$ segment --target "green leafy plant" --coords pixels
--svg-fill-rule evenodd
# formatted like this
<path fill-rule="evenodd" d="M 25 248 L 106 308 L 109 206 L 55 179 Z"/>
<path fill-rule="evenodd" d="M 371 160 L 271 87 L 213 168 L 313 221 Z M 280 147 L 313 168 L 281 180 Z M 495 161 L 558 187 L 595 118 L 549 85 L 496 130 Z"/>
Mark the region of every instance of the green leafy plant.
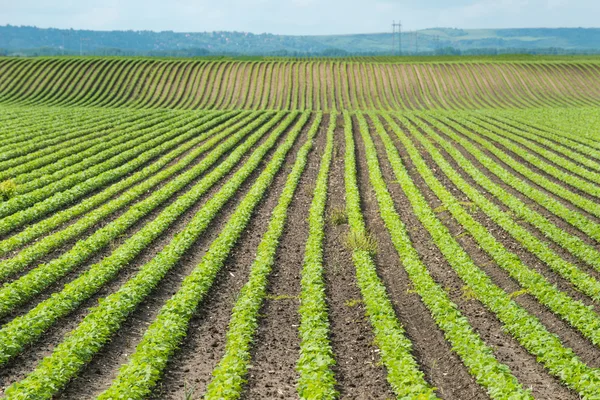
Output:
<path fill-rule="evenodd" d="M 17 184 L 11 179 L 9 179 L 2 182 L 0 182 L 0 200 L 7 200 L 14 196 L 14 192 L 15 193 L 17 188 Z"/>

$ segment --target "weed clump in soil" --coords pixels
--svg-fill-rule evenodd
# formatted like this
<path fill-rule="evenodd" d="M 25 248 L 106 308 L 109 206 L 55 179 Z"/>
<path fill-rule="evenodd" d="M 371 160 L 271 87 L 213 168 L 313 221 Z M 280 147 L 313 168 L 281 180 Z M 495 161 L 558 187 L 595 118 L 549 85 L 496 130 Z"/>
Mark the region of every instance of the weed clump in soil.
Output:
<path fill-rule="evenodd" d="M 14 194 L 16 190 L 17 185 L 16 184 L 12 179 L 11 179 L 1 182 L 0 183 L 0 200 L 5 201 L 11 198 Z"/>
<path fill-rule="evenodd" d="M 332 209 L 330 213 L 330 219 L 331 223 L 337 226 L 341 225 L 346 224 L 348 220 L 347 215 L 345 209 L 340 207 L 335 207 L 337 208 Z"/>
<path fill-rule="evenodd" d="M 354 231 L 350 231 L 346 238 L 346 244 L 349 249 L 354 250 L 359 250 L 368 252 L 371 255 L 375 255 L 378 249 L 378 245 L 376 239 L 371 235 L 367 233 Z"/>

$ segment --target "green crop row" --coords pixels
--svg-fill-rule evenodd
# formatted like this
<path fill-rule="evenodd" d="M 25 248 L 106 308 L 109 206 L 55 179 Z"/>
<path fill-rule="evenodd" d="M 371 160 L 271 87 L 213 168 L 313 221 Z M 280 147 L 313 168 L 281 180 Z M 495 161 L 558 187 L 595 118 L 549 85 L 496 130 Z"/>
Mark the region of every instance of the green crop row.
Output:
<path fill-rule="evenodd" d="M 162 171 L 124 194 L 80 218 L 74 223 L 69 225 L 63 230 L 58 231 L 39 240 L 14 256 L 0 261 L 0 280 L 4 280 L 11 275 L 22 270 L 29 264 L 63 245 L 67 242 L 83 234 L 89 229 L 120 209 L 128 205 L 151 190 L 163 181 L 171 177 L 195 161 L 201 155 L 222 141 L 234 131 L 239 130 L 229 143 L 232 145 L 243 138 L 248 132 L 263 123 L 267 115 L 263 116 L 248 124 L 249 117 L 227 128 L 230 121 L 235 122 L 237 118 L 232 118 L 223 125 L 200 135 L 183 146 L 172 151 L 161 160 L 159 165 L 163 165 L 208 138 L 210 139 L 190 152 L 177 163 Z M 50 219 L 41 224 L 37 224 L 20 233 L 0 242 L 3 249 L 10 248 L 27 238 L 31 238 L 34 234 L 39 235 L 50 227 L 75 216 L 69 209 Z M 163 202 L 202 173 L 207 168 L 201 165 L 200 168 L 193 168 L 192 171 L 166 185 L 160 192 L 152 194 L 149 198 L 160 198 Z M 98 250 L 109 243 L 107 240 L 97 240 L 90 240 L 85 244 L 81 241 L 74 249 L 80 247 L 88 249 L 87 257 L 92 255 L 90 250 Z M 127 219 L 130 223 L 120 226 L 119 230 L 106 237 L 106 239 L 115 237 L 142 217 L 140 213 L 137 219 Z M 222 154 L 230 146 L 227 145 L 213 155 L 209 155 L 209 159 L 215 160 L 218 154 Z M 81 263 L 84 258 L 81 253 L 76 259 Z M 81 207 L 76 207 L 74 211 L 81 212 Z M 155 170 L 157 165 L 153 165 L 149 170 Z M 111 228 L 105 227 L 104 233 Z M 245 129 L 240 129 L 245 124 Z"/>
<path fill-rule="evenodd" d="M 135 122 L 141 118 L 150 119 L 149 114 L 141 115 L 134 114 L 132 117 L 126 119 L 116 115 L 105 124 L 95 124 L 95 128 L 89 128 L 89 130 L 97 132 L 88 136 L 84 135 L 69 142 L 65 142 L 58 146 L 51 146 L 52 152 L 45 149 L 22 156 L 4 163 L 6 168 L 0 172 L 0 180 L 13 179 L 21 174 L 25 174 L 35 170 L 38 173 L 51 173 L 82 160 L 78 155 L 82 151 L 93 152 L 93 148 L 97 147 L 99 143 L 110 140 L 118 136 L 119 130 L 135 124 Z M 79 131 L 86 131 L 77 124 L 69 127 Z"/>
<path fill-rule="evenodd" d="M 296 115 L 292 114 L 276 129 L 270 135 L 268 140 L 259 147 L 242 167 L 194 216 L 184 229 L 148 263 L 141 267 L 135 276 L 124 284 L 119 290 L 101 301 L 99 306 L 95 307 L 75 330 L 70 333 L 66 340 L 56 347 L 52 355 L 45 358 L 33 372 L 20 382 L 14 384 L 4 392 L 8 398 L 20 398 L 32 396 L 41 399 L 49 399 L 80 371 L 102 347 L 119 328 L 121 324 L 136 307 L 158 284 L 166 274 L 195 242 L 225 205 L 234 195 L 260 164 L 267 153 L 276 143 L 279 137 Z M 283 161 L 279 151 L 252 188 L 262 185 L 262 194 L 268 187 L 273 175 L 277 172 Z M 181 300 L 188 301 L 197 294 L 189 286 L 194 284 L 190 276 L 183 281 L 180 293 L 186 293 Z M 289 149 L 307 118 L 303 118 L 285 143 L 292 142 L 287 146 L 281 146 Z M 231 225 L 238 227 L 244 214 L 248 220 L 253 208 L 243 210 L 243 215 L 236 214 Z M 135 380 L 138 385 L 150 382 L 151 374 L 144 373 L 145 381 Z M 261 198 L 253 199 L 254 190 L 245 197 L 254 200 L 250 205 L 255 206 Z M 167 351 L 165 346 L 157 346 L 151 349 L 155 352 Z M 166 362 L 166 358 L 155 357 L 151 360 L 155 363 Z M 158 337 L 168 342 L 178 336 Z M 243 208 L 249 201 L 243 201 L 237 209 Z M 170 324 L 161 325 L 161 329 L 169 329 Z M 180 306 L 175 309 L 181 313 L 184 306 Z M 225 258 L 229 251 L 218 255 Z M 103 280 L 106 273 L 97 277 Z M 150 365 L 143 365 L 141 369 L 146 369 Z M 226 225 L 221 236 L 228 229 Z M 165 313 L 160 313 L 157 320 Z"/>
<path fill-rule="evenodd" d="M 388 190 L 380 169 L 377 153 L 365 120 L 360 114 L 359 121 L 367 155 L 368 168 L 371 184 L 374 189 L 379 206 L 380 214 L 384 222 L 404 268 L 407 272 L 415 290 L 431 313 L 436 323 L 442 330 L 446 338 L 479 384 L 483 386 L 493 399 L 532 399 L 531 394 L 524 390 L 507 366 L 499 362 L 494 355 L 492 349 L 486 345 L 441 286 L 434 281 L 413 245 L 406 227 L 395 208 L 394 202 Z M 381 138 L 387 153 L 392 155 L 395 150 L 393 143 L 378 117 L 372 114 L 370 117 L 378 134 Z M 398 126 L 390 124 L 390 128 L 398 135 L 403 134 Z"/>
<path fill-rule="evenodd" d="M 461 127 L 454 124 L 450 121 L 443 122 L 439 119 L 424 115 L 421 115 L 422 118 L 437 128 L 446 135 L 457 143 L 464 147 L 473 157 L 492 173 L 508 185 L 529 198 L 555 215 L 561 218 L 573 226 L 586 234 L 596 240 L 600 240 L 600 225 L 576 210 L 571 209 L 542 191 L 511 172 L 492 159 L 470 142 L 460 136 L 450 128 L 454 128 L 458 131 L 462 131 Z M 514 166 L 514 162 L 509 165 Z"/>
<path fill-rule="evenodd" d="M 19 164 L 0 172 L 0 180 L 10 178 L 19 184 L 19 194 L 25 193 L 48 183 L 84 169 L 97 163 L 115 154 L 109 151 L 112 147 L 132 139 L 126 134 L 133 131 L 140 131 L 149 128 L 158 123 L 164 121 L 164 115 L 158 115 L 153 118 L 149 116 L 141 116 L 144 120 L 140 124 L 138 115 L 133 121 L 113 120 L 108 130 L 98 129 L 99 133 L 91 135 L 91 140 L 84 136 L 75 139 L 52 148 L 52 152 L 44 151 L 45 156 L 37 152 L 32 153 L 26 157 L 21 157 L 16 160 Z M 104 150 L 104 158 L 100 153 Z M 31 160 L 26 163 L 26 158 Z"/>
<path fill-rule="evenodd" d="M 329 338 L 330 331 L 323 273 L 323 249 L 325 230 L 325 210 L 327 202 L 327 198 L 329 175 L 333 154 L 334 134 L 337 124 L 337 113 L 331 113 L 327 134 L 327 140 L 315 186 L 314 195 L 309 212 L 309 234 L 305 249 L 303 268 L 301 274 L 300 313 L 300 354 L 296 368 L 299 373 L 298 388 L 298 394 L 301 399 L 333 399 L 337 397 L 336 382 L 332 368 L 336 364 Z"/>
<path fill-rule="evenodd" d="M 489 230 L 471 216 L 451 193 L 434 175 L 414 146 L 405 136 L 399 135 L 418 171 L 428 186 L 444 204 L 445 208 L 470 234 L 481 249 L 489 255 L 497 265 L 505 270 L 531 295 L 578 330 L 595 344 L 600 344 L 600 317 L 589 307 L 573 299 L 550 283 L 543 275 L 527 267 L 517 255 L 507 250 L 505 246 L 492 235 Z M 534 254 L 556 272 L 573 283 L 579 289 L 596 300 L 600 298 L 600 287 L 597 281 L 574 266 L 561 259 L 546 246 L 493 204 L 482 196 L 476 196 L 476 191 L 470 190 L 466 193 L 481 210 L 511 235 L 525 248 Z M 412 132 L 416 128 L 411 124 L 404 125 Z M 466 189 L 463 185 L 460 189 Z"/>
<path fill-rule="evenodd" d="M 483 121 L 472 122 L 471 119 L 465 118 L 469 126 L 476 130 L 482 137 L 486 137 L 495 142 L 501 144 L 506 148 L 541 170 L 571 186 L 596 197 L 600 197 L 600 187 L 596 184 L 600 182 L 600 175 L 554 153 L 509 132 L 509 130 L 501 128 Z M 555 164 L 562 168 L 558 168 L 551 164 Z M 512 142 L 520 143 L 520 146 Z M 551 163 L 544 160 L 549 160 Z M 539 156 L 535 155 L 536 152 Z"/>
<path fill-rule="evenodd" d="M 251 267 L 248 281 L 241 290 L 233 309 L 226 337 L 225 353 L 212 373 L 213 377 L 208 386 L 205 398 L 210 399 L 236 399 L 240 398 L 251 358 L 250 351 L 252 342 L 258 326 L 260 309 L 267 293 L 268 280 L 274 263 L 280 237 L 283 233 L 287 217 L 287 213 L 307 163 L 309 153 L 313 147 L 314 138 L 317 134 L 321 124 L 322 114 L 318 113 L 308 133 L 307 140 L 298 153 L 291 171 L 288 176 L 284 187 L 277 204 L 271 213 L 271 217 L 267 229 L 256 251 L 256 255 Z"/>
<path fill-rule="evenodd" d="M 434 211 L 425 199 L 419 188 L 414 184 L 397 151 L 388 151 L 388 157 L 395 177 L 410 201 L 413 211 L 430 235 L 450 265 L 471 291 L 476 299 L 497 316 L 504 326 L 504 330 L 514 336 L 517 341 L 532 354 L 554 375 L 576 391 L 584 398 L 594 398 L 600 388 L 600 373 L 582 362 L 570 348 L 565 347 L 557 336 L 548 332 L 541 322 L 516 303 L 512 297 L 495 284 L 473 261 L 444 224 L 438 219 Z M 448 203 L 448 208 L 457 209 L 461 204 Z M 424 169 L 420 168 L 419 172 L 426 176 Z M 511 267 L 503 262 L 502 267 Z M 451 201 L 451 198 L 444 198 L 444 201 Z M 509 261 L 518 261 L 512 257 Z"/>
<path fill-rule="evenodd" d="M 130 187 L 156 173 L 176 158 L 195 146 L 207 136 L 201 135 L 172 150 L 158 160 L 129 176 L 115 183 L 97 194 L 87 198 L 70 208 L 60 211 L 41 221 L 30 225 L 21 231 L 0 242 L 0 256 L 16 249 L 47 233 L 73 218 L 80 216 L 109 200 L 114 196 L 120 193 L 125 194 L 128 200 L 121 198 L 116 201 L 121 207 L 126 205 L 128 201 L 135 199 L 128 193 L 123 193 Z M 241 113 L 236 116 L 234 112 L 223 116 L 223 118 L 232 117 L 224 121 L 222 125 L 212 129 L 210 133 L 216 133 L 232 124 L 237 124 L 239 119 L 249 114 Z M 104 211 L 108 208 L 114 211 L 119 208 L 113 208 L 114 202 L 109 205 L 103 206 Z M 143 185 L 155 182 L 155 177 L 149 182 Z M 181 162 L 177 166 L 184 166 Z"/>
<path fill-rule="evenodd" d="M 579 153 L 570 149 L 562 143 L 547 139 L 534 133 L 532 128 L 514 122 L 510 123 L 494 118 L 494 114 L 490 115 L 482 116 L 476 115 L 479 121 L 485 122 L 487 126 L 492 126 L 501 128 L 506 132 L 510 132 L 510 136 L 521 142 L 533 142 L 530 148 L 535 149 L 540 154 L 562 166 L 594 182 L 598 182 L 598 171 L 600 171 L 600 164 L 597 159 L 593 160 L 588 157 L 598 157 L 598 153 L 591 148 L 586 146 L 578 146 Z M 568 158 L 564 161 L 555 159 L 556 155 L 544 148 L 549 148 L 559 155 Z M 585 155 L 581 154 L 582 151 Z"/>
<path fill-rule="evenodd" d="M 165 133 L 167 139 L 174 136 L 171 140 L 162 141 L 160 136 L 133 149 L 124 152 L 109 160 L 112 165 L 117 164 L 116 168 L 105 171 L 96 176 L 92 174 L 95 168 L 91 168 L 85 172 L 90 178 L 62 192 L 56 193 L 51 190 L 56 186 L 50 185 L 21 196 L 17 196 L 0 205 L 0 212 L 4 215 L 13 213 L 0 220 L 0 232 L 8 232 L 26 223 L 39 218 L 79 199 L 92 191 L 100 189 L 113 182 L 117 181 L 123 177 L 175 147 L 195 136 L 197 132 L 216 126 L 223 121 L 223 113 L 215 113 L 196 121 L 191 116 L 189 126 L 176 129 L 170 133 Z M 101 171 L 107 167 L 103 165 L 96 167 Z M 66 182 L 58 183 L 64 186 L 70 178 L 66 177 Z M 77 176 L 72 179 L 77 180 Z"/>
<path fill-rule="evenodd" d="M 369 252 L 365 249 L 355 248 L 352 253 L 352 257 L 356 270 L 357 282 L 363 298 L 368 316 L 374 331 L 375 344 L 379 347 L 383 364 L 387 370 L 387 379 L 396 395 L 400 398 L 410 397 L 428 399 L 433 399 L 437 398 L 432 387 L 425 380 L 424 376 L 412 354 L 412 343 L 405 337 L 405 332 L 398 320 L 392 304 L 387 294 L 384 286 L 377 275 L 376 266 Z M 360 206 L 360 195 L 357 183 L 357 169 L 351 115 L 345 111 L 344 116 L 345 150 L 345 172 L 346 208 L 351 232 L 364 237 L 367 233 Z"/>
<path fill-rule="evenodd" d="M 547 237 L 581 260 L 587 263 L 600 271 L 600 252 L 577 236 L 573 235 L 558 227 L 542 215 L 529 207 L 516 197 L 512 195 L 494 182 L 472 164 L 457 148 L 442 138 L 432 129 L 418 119 L 410 119 L 430 138 L 439 144 L 456 162 L 459 166 L 473 178 L 475 182 L 488 191 L 499 201 L 509 208 L 516 218 L 522 219 L 538 229 Z M 413 130 L 415 136 L 423 146 L 427 148 L 429 152 L 437 163 L 448 171 L 447 176 L 453 175 L 457 182 L 461 182 L 455 174 L 447 168 L 445 159 L 441 158 L 439 153 L 426 138 L 417 131 Z M 533 246 L 542 248 L 547 246 Z"/>
<path fill-rule="evenodd" d="M 42 264 L 17 280 L 0 287 L 0 315 L 4 315 L 17 305 L 31 298 L 85 261 L 120 235 L 141 218 L 145 216 L 215 164 L 222 155 L 248 134 L 247 130 L 232 137 L 217 148 L 193 168 L 160 189 L 106 226 L 98 230 L 88 238 L 77 243 L 71 250 L 47 264 Z M 179 197 L 164 210 L 158 217 L 138 231 L 108 257 L 101 261 L 97 266 L 110 265 L 113 270 L 124 266 L 129 262 L 163 232 L 186 210 L 193 206 L 198 199 L 235 166 L 252 145 L 264 135 L 266 130 L 273 126 L 283 115 L 279 114 L 239 147 L 222 163 L 185 194 Z"/>
<path fill-rule="evenodd" d="M 0 87 L 0 103 L 15 105 L 50 105 L 57 106 L 204 109 L 300 109 L 305 108 L 326 111 L 341 109 L 386 110 L 512 108 L 561 107 L 597 107 L 599 94 L 595 87 L 596 76 L 584 63 L 518 62 L 491 63 L 481 62 L 418 62 L 384 63 L 365 61 L 314 59 L 304 61 L 281 59 L 260 61 L 198 60 L 82 59 L 9 61 L 3 74 L 4 81 Z M 251 79 L 242 79 L 246 74 L 252 75 Z M 579 70 L 576 74 L 569 73 L 571 69 Z"/>
<path fill-rule="evenodd" d="M 150 126 L 144 129 L 140 129 L 135 126 L 125 130 L 118 136 L 108 142 L 108 146 L 98 153 L 92 155 L 74 165 L 56 171 L 50 174 L 34 171 L 16 179 L 19 183 L 17 195 L 12 200 L 17 203 L 30 205 L 31 203 L 20 196 L 27 195 L 39 201 L 40 195 L 34 195 L 36 190 L 43 190 L 46 194 L 49 190 L 53 193 L 60 192 L 99 174 L 106 171 L 117 167 L 142 153 L 146 150 L 153 148 L 148 146 L 151 142 L 155 146 L 177 138 L 182 132 L 193 127 L 192 123 L 196 119 L 189 116 L 181 119 L 177 118 L 173 121 L 169 119 L 154 126 Z M 219 114 L 209 114 L 209 118 Z M 0 215 L 4 215 L 1 210 Z"/>
<path fill-rule="evenodd" d="M 513 169 L 541 187 L 558 196 L 568 201 L 574 205 L 597 217 L 600 217 L 600 209 L 594 201 L 567 189 L 565 185 L 556 183 L 543 175 L 534 171 L 508 154 L 497 146 L 483 138 L 482 129 L 477 130 L 477 134 L 468 128 L 472 125 L 461 116 L 456 115 L 451 118 L 441 117 L 442 122 L 446 122 L 458 131 L 481 145 L 501 160 L 511 166 Z M 561 176 L 557 168 L 548 164 L 544 164 L 544 172 L 552 174 L 556 176 Z M 514 149 L 517 154 L 527 160 L 531 160 L 530 156 L 525 155 L 525 151 L 521 149 Z M 574 177 L 567 177 L 563 176 L 561 182 L 568 183 L 575 181 Z M 539 161 L 537 165 L 543 165 Z M 474 131 L 478 128 L 473 127 Z"/>
<path fill-rule="evenodd" d="M 165 367 L 168 360 L 186 334 L 189 322 L 200 302 L 206 295 L 232 249 L 247 226 L 253 211 L 267 191 L 284 162 L 287 155 L 310 117 L 310 113 L 304 113 L 289 133 L 285 141 L 280 145 L 263 171 L 228 220 L 218 237 L 214 240 L 198 265 L 184 280 L 178 292 L 163 306 L 154 322 L 150 325 L 127 364 L 123 366 L 110 388 L 100 395 L 97 399 L 112 399 L 117 398 L 140 399 L 145 398 L 156 383 Z M 230 197 L 237 191 L 234 178 L 226 186 Z M 246 165 L 259 164 L 262 158 L 260 154 L 248 161 Z M 267 143 L 273 146 L 275 141 Z"/>

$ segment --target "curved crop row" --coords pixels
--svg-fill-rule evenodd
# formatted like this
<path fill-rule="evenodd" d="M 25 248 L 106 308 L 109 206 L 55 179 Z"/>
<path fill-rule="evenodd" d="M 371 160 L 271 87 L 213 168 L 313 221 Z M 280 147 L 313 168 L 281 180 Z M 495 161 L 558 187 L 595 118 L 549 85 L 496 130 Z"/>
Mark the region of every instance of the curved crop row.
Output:
<path fill-rule="evenodd" d="M 585 69 L 584 62 L 505 62 L 501 63 L 469 62 L 397 63 L 319 60 L 301 61 L 286 59 L 262 61 L 256 69 L 255 62 L 222 60 L 213 61 L 147 60 L 130 58 L 96 59 L 51 58 L 42 60 L 9 60 L 3 74 L 7 83 L 0 87 L 0 101 L 6 104 L 80 106 L 125 106 L 133 108 L 179 108 L 234 109 L 240 107 L 266 109 L 301 109 L 306 95 L 316 110 L 367 109 L 371 110 L 487 108 L 491 107 L 514 108 L 547 106 L 552 107 L 594 107 L 598 105 L 600 92 L 593 90 L 596 77 Z M 303 79 L 301 71 L 307 68 L 311 71 L 311 79 Z M 403 92 L 408 95 L 392 100 L 392 92 Z M 574 75 L 568 72 L 575 67 L 581 72 Z M 257 79 L 246 79 L 246 74 L 255 74 Z"/>

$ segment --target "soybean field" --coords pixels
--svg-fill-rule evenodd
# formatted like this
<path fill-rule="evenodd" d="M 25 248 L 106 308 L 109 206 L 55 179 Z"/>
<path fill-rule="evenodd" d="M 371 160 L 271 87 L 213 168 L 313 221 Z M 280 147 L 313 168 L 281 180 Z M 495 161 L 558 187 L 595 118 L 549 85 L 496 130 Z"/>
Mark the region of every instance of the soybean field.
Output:
<path fill-rule="evenodd" d="M 600 399 L 600 151 L 600 59 L 565 57 L 505 60 L 433 57 L 428 61 L 392 57 L 293 59 L 184 59 L 59 57 L 0 59 L 0 397 L 16 399 Z"/>

